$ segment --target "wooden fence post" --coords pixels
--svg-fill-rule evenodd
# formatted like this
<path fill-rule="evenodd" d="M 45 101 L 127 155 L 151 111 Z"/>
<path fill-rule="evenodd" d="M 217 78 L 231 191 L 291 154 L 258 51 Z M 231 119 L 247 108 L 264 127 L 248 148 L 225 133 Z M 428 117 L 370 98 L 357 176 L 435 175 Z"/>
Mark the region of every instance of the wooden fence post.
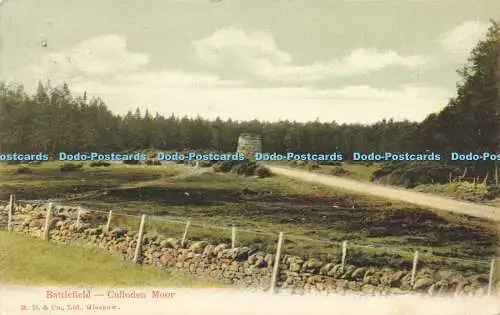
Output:
<path fill-rule="evenodd" d="M 190 226 L 191 222 L 189 219 L 186 224 L 183 236 L 181 242 L 181 247 L 183 247 L 185 243 L 187 235 L 188 230 Z"/>
<path fill-rule="evenodd" d="M 492 295 L 493 291 L 494 281 L 495 261 L 495 258 L 493 258 L 490 265 L 490 269 L 488 286 L 487 293 L 488 295 Z"/>
<path fill-rule="evenodd" d="M 347 250 L 347 241 L 343 241 L 342 245 L 342 249 L 341 266 L 341 272 L 343 272 L 345 267 L 346 258 Z"/>
<path fill-rule="evenodd" d="M 81 207 L 77 207 L 77 218 L 75 226 L 76 224 L 76 228 L 79 228 L 80 227 L 81 215 Z"/>
<path fill-rule="evenodd" d="M 236 228 L 233 224 L 232 229 L 232 242 L 231 245 L 233 250 L 235 248 L 236 234 Z"/>
<path fill-rule="evenodd" d="M 46 217 L 44 230 L 43 237 L 44 240 L 49 240 L 50 223 L 52 218 L 53 207 L 53 203 L 49 202 L 48 207 L 46 213 Z"/>
<path fill-rule="evenodd" d="M 419 254 L 418 251 L 415 251 L 414 256 L 412 267 L 411 276 L 411 283 L 412 289 L 414 284 L 415 284 L 416 276 L 417 267 Z"/>
<path fill-rule="evenodd" d="M 114 211 L 110 210 L 108 214 L 108 218 L 107 223 L 105 229 L 106 232 L 109 232 L 110 231 L 110 227 L 112 216 L 112 212 Z"/>
<path fill-rule="evenodd" d="M 495 180 L 496 186 L 499 186 L 499 178 L 498 165 L 499 164 L 495 163 Z"/>
<path fill-rule="evenodd" d="M 13 194 L 11 194 L 9 199 L 8 212 L 8 225 L 7 227 L 8 231 L 12 231 L 12 223 L 14 211 L 15 195 Z"/>
<path fill-rule="evenodd" d="M 280 261 L 281 249 L 283 242 L 283 232 L 280 232 L 278 241 L 277 246 L 276 256 L 274 260 L 274 263 L 272 276 L 271 283 L 271 288 L 270 292 L 273 293 L 276 291 L 276 284 L 278 276 L 279 268 Z"/>
<path fill-rule="evenodd" d="M 144 230 L 144 228 L 146 216 L 144 213 L 141 218 L 140 226 L 138 235 L 135 253 L 133 260 L 135 262 L 137 262 L 139 257 L 142 245 Z"/>

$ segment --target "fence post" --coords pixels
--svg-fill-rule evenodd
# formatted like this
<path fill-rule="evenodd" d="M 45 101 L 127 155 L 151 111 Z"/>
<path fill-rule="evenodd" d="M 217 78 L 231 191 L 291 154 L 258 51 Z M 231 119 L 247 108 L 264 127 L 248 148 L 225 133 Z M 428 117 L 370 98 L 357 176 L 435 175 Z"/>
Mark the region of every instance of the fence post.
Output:
<path fill-rule="evenodd" d="M 12 230 L 12 224 L 14 208 L 15 199 L 15 195 L 13 194 L 11 194 L 9 199 L 8 212 L 8 224 L 7 228 L 9 232 L 10 231 Z"/>
<path fill-rule="evenodd" d="M 269 292 L 273 293 L 277 290 L 275 289 L 279 270 L 280 259 L 282 243 L 283 243 L 283 232 L 280 232 L 278 241 L 277 246 L 276 256 L 274 260 L 273 273 L 272 272 L 271 287 L 271 291 Z"/>
<path fill-rule="evenodd" d="M 191 223 L 191 222 L 189 219 L 186 224 L 186 225 L 183 236 L 181 242 L 181 247 L 183 247 L 185 243 L 187 235 L 188 230 Z"/>
<path fill-rule="evenodd" d="M 135 253 L 133 260 L 135 262 L 139 261 L 138 260 L 141 249 L 143 238 L 144 228 L 146 216 L 144 213 L 141 218 L 140 226 L 138 235 Z"/>
<path fill-rule="evenodd" d="M 488 286 L 487 293 L 488 295 L 492 295 L 493 291 L 494 279 L 495 261 L 495 258 L 493 258 L 490 265 L 490 269 Z"/>
<path fill-rule="evenodd" d="M 232 229 L 232 249 L 236 248 L 235 247 L 236 235 L 236 228 L 233 224 Z"/>
<path fill-rule="evenodd" d="M 412 268 L 411 275 L 411 284 L 412 288 L 415 283 L 417 267 L 418 262 L 418 258 L 419 254 L 418 251 L 415 251 L 414 256 Z"/>
<path fill-rule="evenodd" d="M 48 207 L 46 213 L 46 217 L 44 230 L 43 239 L 45 240 L 49 240 L 49 236 L 50 224 L 52 218 L 53 206 L 52 202 L 51 201 L 48 205 Z"/>
<path fill-rule="evenodd" d="M 113 210 L 110 210 L 108 214 L 108 218 L 107 223 L 105 229 L 106 232 L 109 232 L 110 231 L 110 227 L 112 216 L 112 214 Z"/>
<path fill-rule="evenodd" d="M 76 224 L 76 228 L 79 228 L 80 227 L 81 215 L 81 207 L 78 207 L 77 210 L 77 218 L 75 226 Z"/>
<path fill-rule="evenodd" d="M 343 241 L 342 244 L 342 250 L 341 267 L 341 272 L 343 272 L 345 267 L 346 256 L 347 252 L 347 241 Z"/>
<path fill-rule="evenodd" d="M 498 165 L 499 164 L 495 163 L 495 182 L 496 186 L 499 186 L 499 178 Z"/>

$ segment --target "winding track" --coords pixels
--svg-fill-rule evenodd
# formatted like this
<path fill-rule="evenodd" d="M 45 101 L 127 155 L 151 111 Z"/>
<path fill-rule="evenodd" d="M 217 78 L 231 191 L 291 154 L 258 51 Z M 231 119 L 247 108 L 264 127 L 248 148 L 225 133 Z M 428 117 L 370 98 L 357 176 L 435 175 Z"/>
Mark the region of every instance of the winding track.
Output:
<path fill-rule="evenodd" d="M 350 179 L 313 173 L 297 170 L 287 167 L 271 165 L 267 164 L 267 166 L 273 173 L 307 182 L 322 184 L 333 187 L 336 187 L 377 196 L 390 199 L 403 201 L 409 203 L 438 210 L 453 212 L 490 220 L 496 222 L 500 222 L 500 208 L 472 203 L 473 202 L 460 201 L 449 198 L 393 187 L 366 182 L 362 182 Z"/>

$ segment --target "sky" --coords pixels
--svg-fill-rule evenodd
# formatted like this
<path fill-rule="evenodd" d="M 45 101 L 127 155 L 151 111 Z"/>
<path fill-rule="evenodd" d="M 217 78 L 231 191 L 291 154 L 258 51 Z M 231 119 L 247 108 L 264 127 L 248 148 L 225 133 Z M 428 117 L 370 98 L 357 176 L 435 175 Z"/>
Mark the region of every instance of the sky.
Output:
<path fill-rule="evenodd" d="M 3 0 L 0 11 L 0 80 L 23 84 L 30 92 L 39 80 L 50 79 L 52 86 L 66 82 L 75 93 L 101 97 L 114 113 L 123 114 L 138 107 L 165 115 L 216 117 L 244 120 L 258 119 L 262 120 L 333 121 L 340 123 L 371 123 L 384 119 L 421 121 L 429 114 L 441 110 L 454 95 L 459 77 L 455 70 L 465 63 L 471 50 L 484 35 L 490 18 L 499 19 L 500 1 L 495 0 L 70 0 Z"/>

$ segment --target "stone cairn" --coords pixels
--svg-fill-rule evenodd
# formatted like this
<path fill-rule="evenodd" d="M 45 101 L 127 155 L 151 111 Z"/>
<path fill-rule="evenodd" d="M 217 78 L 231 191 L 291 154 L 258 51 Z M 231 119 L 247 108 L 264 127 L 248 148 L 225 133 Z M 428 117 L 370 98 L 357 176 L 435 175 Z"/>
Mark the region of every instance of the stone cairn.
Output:
<path fill-rule="evenodd" d="M 262 139 L 260 135 L 246 133 L 239 135 L 237 152 L 242 154 L 249 160 L 255 160 L 255 154 L 258 152 L 262 152 Z"/>

